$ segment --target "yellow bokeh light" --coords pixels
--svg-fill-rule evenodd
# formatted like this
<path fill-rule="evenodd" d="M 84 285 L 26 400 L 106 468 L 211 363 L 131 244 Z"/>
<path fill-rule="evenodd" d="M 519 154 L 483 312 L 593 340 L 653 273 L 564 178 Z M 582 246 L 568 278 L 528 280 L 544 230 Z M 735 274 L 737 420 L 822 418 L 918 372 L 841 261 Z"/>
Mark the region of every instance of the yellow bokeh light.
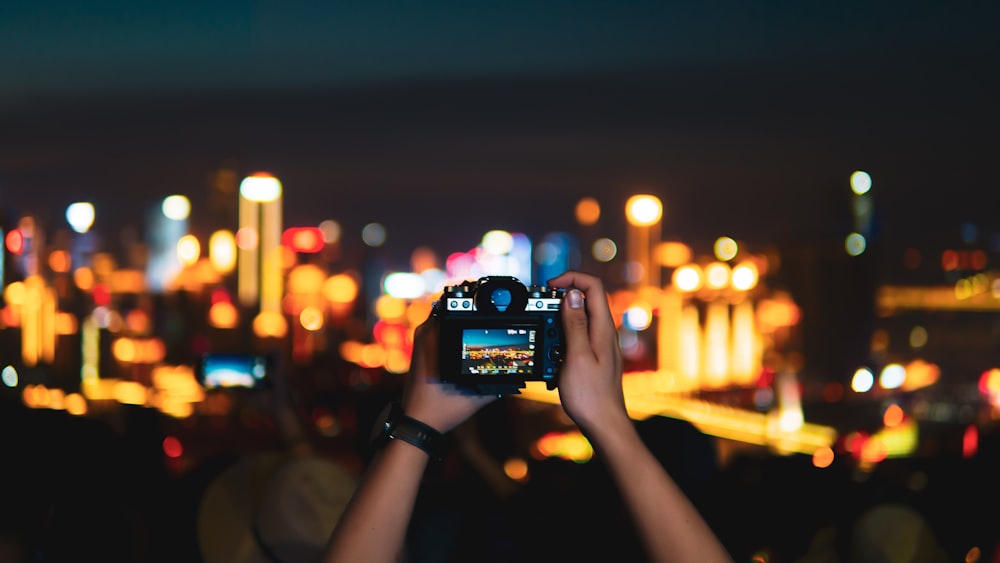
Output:
<path fill-rule="evenodd" d="M 145 386 L 138 382 L 130 381 L 117 381 L 114 385 L 113 389 L 114 397 L 117 401 L 123 404 L 144 405 L 146 402 L 148 394 Z"/>
<path fill-rule="evenodd" d="M 609 238 L 600 238 L 595 241 L 592 246 L 592 254 L 595 259 L 600 262 L 609 262 L 614 259 L 617 255 L 618 250 L 617 246 L 613 240 Z"/>
<path fill-rule="evenodd" d="M 385 363 L 385 368 L 389 373 L 400 374 L 405 373 L 409 368 L 410 360 L 409 356 L 401 350 L 394 349 L 387 352 Z"/>
<path fill-rule="evenodd" d="M 357 341 L 348 340 L 343 342 L 342 342 L 339 348 L 340 356 L 345 360 L 352 363 L 360 364 L 363 344 Z"/>
<path fill-rule="evenodd" d="M 737 254 L 738 250 L 738 246 L 735 240 L 730 237 L 725 236 L 717 238 L 713 246 L 714 255 L 718 260 L 727 261 L 732 260 Z"/>
<path fill-rule="evenodd" d="M 188 234 L 183 236 L 178 240 L 176 249 L 178 258 L 183 265 L 188 266 L 194 265 L 200 257 L 201 249 L 198 239 L 193 235 Z"/>
<path fill-rule="evenodd" d="M 626 216 L 629 223 L 635 226 L 650 226 L 661 220 L 663 208 L 660 199 L 655 196 L 646 194 L 641 194 L 632 196 L 626 201 Z"/>
<path fill-rule="evenodd" d="M 870 191 L 872 184 L 872 179 L 868 173 L 860 170 L 851 173 L 850 180 L 851 191 L 857 195 L 862 195 Z"/>
<path fill-rule="evenodd" d="M 260 337 L 264 337 L 283 338 L 287 333 L 288 328 L 287 322 L 281 313 L 274 311 L 262 311 L 253 319 L 253 330 L 256 335 Z"/>
<path fill-rule="evenodd" d="M 677 268 L 672 275 L 672 284 L 679 290 L 685 292 L 691 292 L 696 291 L 702 287 L 703 281 L 702 269 L 696 265 L 689 265 Z"/>
<path fill-rule="evenodd" d="M 752 261 L 739 264 L 733 268 L 731 276 L 733 288 L 742 291 L 747 291 L 756 287 L 758 280 L 758 274 L 756 266 Z"/>
<path fill-rule="evenodd" d="M 392 321 L 400 320 L 404 318 L 406 311 L 406 304 L 404 300 L 385 295 L 381 295 L 375 302 L 374 309 L 377 316 L 381 319 Z"/>
<path fill-rule="evenodd" d="M 22 304 L 25 296 L 26 290 L 24 282 L 18 281 L 9 283 L 4 290 L 4 299 L 8 304 L 16 306 Z"/>
<path fill-rule="evenodd" d="M 491 230 L 483 235 L 480 245 L 483 249 L 492 254 L 503 255 L 509 254 L 513 247 L 513 237 L 510 232 L 503 230 Z"/>
<path fill-rule="evenodd" d="M 864 236 L 859 233 L 850 233 L 845 239 L 845 251 L 851 256 L 858 256 L 864 253 L 866 248 L 867 242 Z"/>
<path fill-rule="evenodd" d="M 327 278 L 323 285 L 322 292 L 325 298 L 333 303 L 350 303 L 354 301 L 357 296 L 358 290 L 358 285 L 354 278 L 347 274 L 337 274 Z"/>
<path fill-rule="evenodd" d="M 324 316 L 322 311 L 313 306 L 308 306 L 303 309 L 299 315 L 299 321 L 302 327 L 309 331 L 315 332 L 323 328 L 324 324 Z"/>
<path fill-rule="evenodd" d="M 172 195 L 167 197 L 162 201 L 161 208 L 162 214 L 169 219 L 177 221 L 185 220 L 190 216 L 191 205 L 189 200 L 186 196 L 180 195 Z"/>
<path fill-rule="evenodd" d="M 66 412 L 73 415 L 80 416 L 87 414 L 88 410 L 87 400 L 79 393 L 71 393 L 66 395 L 64 402 Z"/>
<path fill-rule="evenodd" d="M 727 264 L 720 262 L 712 262 L 705 267 L 705 274 L 706 286 L 711 289 L 721 289 L 727 286 L 730 280 L 730 269 Z"/>
<path fill-rule="evenodd" d="M 281 197 L 282 191 L 282 184 L 277 178 L 266 172 L 256 172 L 242 180 L 239 191 L 241 196 L 247 200 L 261 203 L 274 201 Z"/>
<path fill-rule="evenodd" d="M 362 346 L 359 361 L 358 363 L 364 367 L 371 368 L 378 368 L 384 366 L 386 359 L 386 353 L 383 347 L 379 344 L 371 343 Z"/>
<path fill-rule="evenodd" d="M 678 267 L 691 261 L 692 257 L 692 253 L 691 249 L 688 245 L 681 242 L 673 241 L 660 242 L 656 251 L 657 258 L 660 264 L 667 267 Z"/>
<path fill-rule="evenodd" d="M 293 294 L 308 295 L 319 295 L 326 280 L 326 272 L 321 268 L 314 264 L 301 264 L 293 267 L 288 275 L 287 284 L 287 290 Z"/>
<path fill-rule="evenodd" d="M 239 317 L 238 309 L 230 302 L 217 302 L 210 307 L 208 315 L 209 323 L 213 326 L 217 328 L 229 329 L 234 328 L 238 325 Z"/>
<path fill-rule="evenodd" d="M 132 339 L 126 338 L 120 338 L 115 340 L 112 346 L 112 355 L 119 361 L 125 363 L 135 362 L 137 353 L 135 343 Z"/>
<path fill-rule="evenodd" d="M 237 252 L 235 235 L 230 231 L 226 230 L 217 230 L 209 237 L 209 254 L 210 262 L 217 271 L 224 274 L 232 272 L 235 268 Z"/>
<path fill-rule="evenodd" d="M 81 290 L 87 292 L 91 291 L 93 289 L 95 282 L 95 278 L 93 270 L 90 268 L 85 266 L 76 269 L 73 273 L 74 283 Z"/>

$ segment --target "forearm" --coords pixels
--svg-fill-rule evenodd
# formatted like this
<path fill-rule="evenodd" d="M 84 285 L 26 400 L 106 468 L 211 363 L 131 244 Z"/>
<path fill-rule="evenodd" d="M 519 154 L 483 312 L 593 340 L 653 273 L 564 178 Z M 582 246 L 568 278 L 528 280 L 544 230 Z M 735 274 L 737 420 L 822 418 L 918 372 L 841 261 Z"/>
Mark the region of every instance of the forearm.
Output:
<path fill-rule="evenodd" d="M 480 445 L 467 445 L 460 450 L 464 459 L 469 463 L 485 482 L 490 489 L 498 498 L 505 499 L 511 496 L 519 490 L 520 484 L 505 473 L 502 464 Z"/>
<path fill-rule="evenodd" d="M 355 563 L 359 561 L 372 562 L 389 562 L 401 560 L 407 530 L 423 474 L 429 459 L 426 453 L 411 445 L 400 440 L 390 440 L 372 461 L 355 494 L 342 515 L 330 539 L 325 559 L 326 563 L 342 562 Z"/>
<path fill-rule="evenodd" d="M 630 419 L 613 429 L 603 429 L 601 436 L 593 439 L 595 446 L 619 489 L 652 561 L 671 561 L 732 562 L 731 557 L 696 508 L 642 441 Z"/>

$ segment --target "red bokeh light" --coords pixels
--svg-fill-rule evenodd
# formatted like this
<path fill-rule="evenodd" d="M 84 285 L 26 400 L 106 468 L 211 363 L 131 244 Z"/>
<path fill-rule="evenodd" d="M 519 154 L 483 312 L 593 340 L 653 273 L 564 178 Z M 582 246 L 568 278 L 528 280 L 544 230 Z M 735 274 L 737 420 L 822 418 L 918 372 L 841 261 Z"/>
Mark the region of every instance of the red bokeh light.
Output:
<path fill-rule="evenodd" d="M 24 249 L 24 237 L 22 232 L 18 229 L 14 229 L 7 233 L 5 240 L 5 245 L 8 251 L 18 255 L 22 253 Z"/>
<path fill-rule="evenodd" d="M 295 227 L 286 229 L 282 235 L 282 244 L 287 247 L 297 252 L 306 253 L 318 253 L 324 248 L 325 244 L 322 231 L 317 227 Z"/>

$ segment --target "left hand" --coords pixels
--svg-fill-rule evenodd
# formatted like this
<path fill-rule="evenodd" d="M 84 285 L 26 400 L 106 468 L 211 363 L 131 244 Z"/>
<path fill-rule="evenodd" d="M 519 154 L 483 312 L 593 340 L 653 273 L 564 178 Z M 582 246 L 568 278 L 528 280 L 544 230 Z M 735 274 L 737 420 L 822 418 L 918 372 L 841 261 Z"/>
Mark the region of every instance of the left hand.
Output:
<path fill-rule="evenodd" d="M 436 320 L 432 315 L 416 328 L 410 368 L 404 387 L 402 406 L 407 415 L 433 427 L 443 434 L 448 432 L 466 420 L 484 406 L 497 399 L 497 395 L 489 394 L 477 394 L 472 391 L 441 382 L 438 369 L 438 340 L 439 328 Z"/>

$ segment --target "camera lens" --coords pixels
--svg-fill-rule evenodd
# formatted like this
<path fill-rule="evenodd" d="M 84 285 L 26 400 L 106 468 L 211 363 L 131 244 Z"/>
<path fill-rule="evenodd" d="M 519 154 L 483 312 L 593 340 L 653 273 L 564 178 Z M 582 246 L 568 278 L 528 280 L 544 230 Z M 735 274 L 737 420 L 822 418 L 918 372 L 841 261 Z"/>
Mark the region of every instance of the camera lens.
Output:
<path fill-rule="evenodd" d="M 505 288 L 498 288 L 491 293 L 490 298 L 497 310 L 501 312 L 506 311 L 511 302 L 512 297 L 510 291 Z"/>

